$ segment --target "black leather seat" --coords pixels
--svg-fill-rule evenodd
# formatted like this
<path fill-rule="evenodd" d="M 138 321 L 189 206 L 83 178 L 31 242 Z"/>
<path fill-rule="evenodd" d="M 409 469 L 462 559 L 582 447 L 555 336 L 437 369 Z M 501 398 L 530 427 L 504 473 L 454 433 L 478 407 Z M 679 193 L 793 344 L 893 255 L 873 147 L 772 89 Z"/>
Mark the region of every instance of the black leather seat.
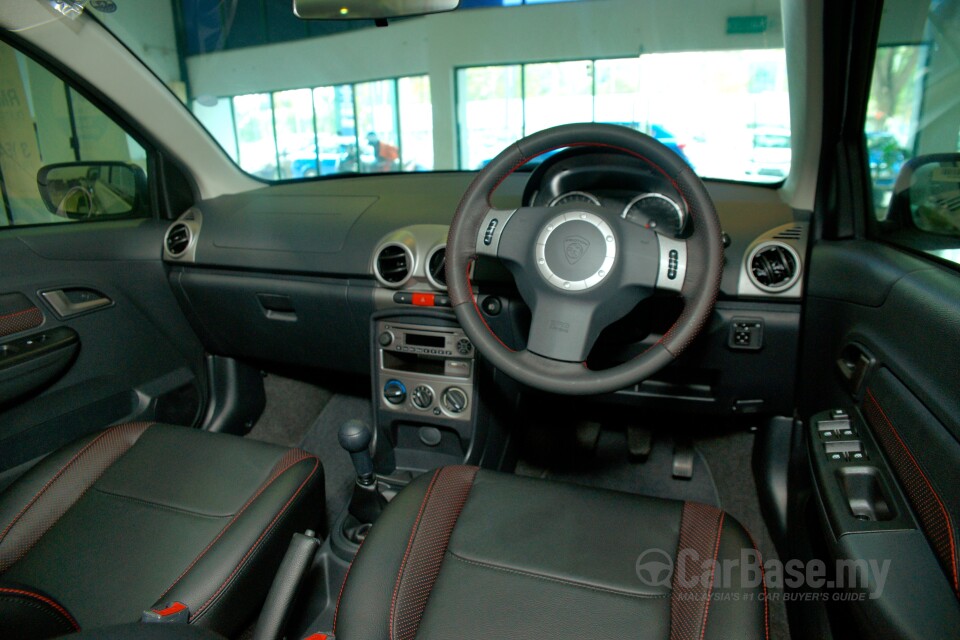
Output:
<path fill-rule="evenodd" d="M 235 437 L 160 424 L 134 423 L 113 427 L 67 446 L 50 455 L 3 492 L 0 503 L 0 638 L 46 638 L 72 631 L 140 620 L 141 611 L 177 601 L 189 607 L 190 622 L 231 636 L 257 614 L 293 532 L 321 526 L 324 512 L 323 470 L 314 455 Z"/>
<path fill-rule="evenodd" d="M 712 506 L 633 496 L 462 467 L 447 467 L 415 481 L 391 502 L 364 542 L 343 585 L 335 623 L 336 640 L 432 640 L 588 638 L 592 640 L 634 638 L 764 638 L 767 633 L 766 599 L 756 550 L 747 532 L 732 518 Z M 744 578 L 739 569 L 721 572 L 734 561 L 745 560 L 753 571 Z"/>

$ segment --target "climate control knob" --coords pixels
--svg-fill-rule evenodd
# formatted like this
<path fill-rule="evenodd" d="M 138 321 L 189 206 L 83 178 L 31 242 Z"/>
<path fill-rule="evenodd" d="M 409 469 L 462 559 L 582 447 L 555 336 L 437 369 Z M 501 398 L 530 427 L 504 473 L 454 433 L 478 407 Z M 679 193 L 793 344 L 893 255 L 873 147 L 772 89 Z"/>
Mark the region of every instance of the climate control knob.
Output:
<path fill-rule="evenodd" d="M 465 410 L 468 402 L 466 393 L 461 389 L 457 387 L 448 387 L 443 393 L 441 397 L 441 402 L 444 408 L 449 412 L 453 414 L 459 414 Z"/>
<path fill-rule="evenodd" d="M 412 397 L 412 402 L 418 409 L 427 409 L 433 404 L 434 394 L 430 388 L 424 385 L 419 385 L 413 390 Z"/>
<path fill-rule="evenodd" d="M 405 385 L 398 380 L 392 379 L 385 384 L 383 391 L 384 398 L 391 404 L 395 405 L 399 405 L 405 402 L 407 395 L 407 391 Z"/>

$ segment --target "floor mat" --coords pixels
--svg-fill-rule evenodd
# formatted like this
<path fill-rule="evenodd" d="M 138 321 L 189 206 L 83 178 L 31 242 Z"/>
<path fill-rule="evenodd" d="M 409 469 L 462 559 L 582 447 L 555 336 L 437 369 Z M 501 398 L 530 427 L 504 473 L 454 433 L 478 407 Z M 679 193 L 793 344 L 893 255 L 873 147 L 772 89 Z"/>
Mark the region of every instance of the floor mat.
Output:
<path fill-rule="evenodd" d="M 289 447 L 297 446 L 313 424 L 315 419 L 330 400 L 333 395 L 330 391 L 312 384 L 276 375 L 267 375 L 264 380 L 266 404 L 263 414 L 246 437 L 257 440 Z"/>
<path fill-rule="evenodd" d="M 594 455 L 572 463 L 568 462 L 560 466 L 547 466 L 522 460 L 518 464 L 516 474 L 545 478 L 589 486 L 669 499 L 695 501 L 719 506 L 720 501 L 710 469 L 701 454 L 695 450 L 693 476 L 689 481 L 672 478 L 673 442 L 663 438 L 657 438 L 647 460 L 640 464 L 629 459 L 625 432 L 618 431 L 602 431 L 599 437 Z"/>
<path fill-rule="evenodd" d="M 327 523 L 332 523 L 336 517 L 346 506 L 352 493 L 355 474 L 349 455 L 340 447 L 337 437 L 339 427 L 349 419 L 359 419 L 372 426 L 372 411 L 370 398 L 343 394 L 334 394 L 312 424 L 298 445 L 302 448 L 317 455 L 321 459 L 325 475 Z"/>

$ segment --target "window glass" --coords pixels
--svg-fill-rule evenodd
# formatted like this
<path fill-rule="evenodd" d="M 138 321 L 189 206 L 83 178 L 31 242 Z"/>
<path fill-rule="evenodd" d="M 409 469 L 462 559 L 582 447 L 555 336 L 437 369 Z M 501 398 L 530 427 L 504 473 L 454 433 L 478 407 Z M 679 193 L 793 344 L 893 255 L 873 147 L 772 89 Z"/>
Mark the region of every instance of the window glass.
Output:
<path fill-rule="evenodd" d="M 237 96 L 233 98 L 233 106 L 240 166 L 246 171 L 261 178 L 272 179 L 279 179 L 279 166 L 274 127 L 273 113 L 270 94 L 263 93 Z"/>
<path fill-rule="evenodd" d="M 273 97 L 277 146 L 280 162 L 280 177 L 284 179 L 319 176 L 319 160 L 314 116 L 313 95 L 310 89 L 276 92 Z"/>
<path fill-rule="evenodd" d="M 399 100 L 400 136 L 404 170 L 415 171 L 432 170 L 434 165 L 433 134 L 433 119 L 429 76 L 418 76 L 399 79 L 397 83 Z"/>
<path fill-rule="evenodd" d="M 0 41 L 0 227 L 57 223 L 150 215 L 146 197 L 147 152 L 120 127 L 94 105 L 43 67 Z"/>
<path fill-rule="evenodd" d="M 531 64 L 525 65 L 524 74 L 524 129 L 526 135 L 557 125 L 572 122 L 588 122 L 593 120 L 593 65 L 591 61 L 574 61 L 574 62 Z"/>
<path fill-rule="evenodd" d="M 464 169 L 480 169 L 509 144 L 524 136 L 524 124 L 522 67 L 518 65 L 507 66 L 460 69 L 457 74 L 459 99 L 458 116 L 460 152 L 460 167 Z"/>
<path fill-rule="evenodd" d="M 954 0 L 919 2 L 914 0 L 890 0 L 884 3 L 865 125 L 865 143 L 875 218 L 882 223 L 876 226 L 886 240 L 960 265 L 960 103 L 957 99 L 960 79 L 960 3 Z"/>
<path fill-rule="evenodd" d="M 396 82 L 392 80 L 373 81 L 355 85 L 357 126 L 360 145 L 360 172 L 389 172 L 401 170 L 402 160 L 399 146 Z"/>
<path fill-rule="evenodd" d="M 674 151 L 706 177 L 774 183 L 788 176 L 791 160 L 789 105 L 785 62 L 782 50 L 688 52 L 643 55 L 636 58 L 471 68 L 458 70 L 461 168 L 478 168 L 515 139 L 557 124 L 588 121 L 619 124 L 647 133 Z"/>
<path fill-rule="evenodd" d="M 295 21 L 288 7 L 217 0 L 174 0 L 144 9 L 131 6 L 98 17 L 183 99 L 222 146 L 246 171 L 272 180 L 357 172 L 477 169 L 518 138 L 557 124 L 594 121 L 621 124 L 650 134 L 681 155 L 702 177 L 775 184 L 787 178 L 791 163 L 791 135 L 781 4 L 778 0 L 687 0 L 680 9 L 650 0 L 464 0 L 457 11 L 390 21 L 388 28 L 376 28 L 373 21 Z M 286 100 L 313 91 L 314 144 L 310 148 L 306 99 Z M 209 95 L 230 100 L 230 112 Z"/>
<path fill-rule="evenodd" d="M 354 109 L 353 90 L 351 84 L 332 87 L 320 87 L 313 90 L 316 125 L 320 148 L 320 175 L 358 171 L 359 146 L 356 134 L 356 121 Z"/>

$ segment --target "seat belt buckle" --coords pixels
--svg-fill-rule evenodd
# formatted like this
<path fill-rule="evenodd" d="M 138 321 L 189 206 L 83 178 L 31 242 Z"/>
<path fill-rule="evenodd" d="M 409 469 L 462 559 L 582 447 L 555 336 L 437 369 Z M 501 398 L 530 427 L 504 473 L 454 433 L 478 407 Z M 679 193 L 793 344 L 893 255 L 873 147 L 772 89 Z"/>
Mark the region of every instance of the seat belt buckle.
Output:
<path fill-rule="evenodd" d="M 188 607 L 184 604 L 180 602 L 172 602 L 165 604 L 158 608 L 143 611 L 141 619 L 141 623 L 185 623 L 189 622 L 190 612 Z"/>

